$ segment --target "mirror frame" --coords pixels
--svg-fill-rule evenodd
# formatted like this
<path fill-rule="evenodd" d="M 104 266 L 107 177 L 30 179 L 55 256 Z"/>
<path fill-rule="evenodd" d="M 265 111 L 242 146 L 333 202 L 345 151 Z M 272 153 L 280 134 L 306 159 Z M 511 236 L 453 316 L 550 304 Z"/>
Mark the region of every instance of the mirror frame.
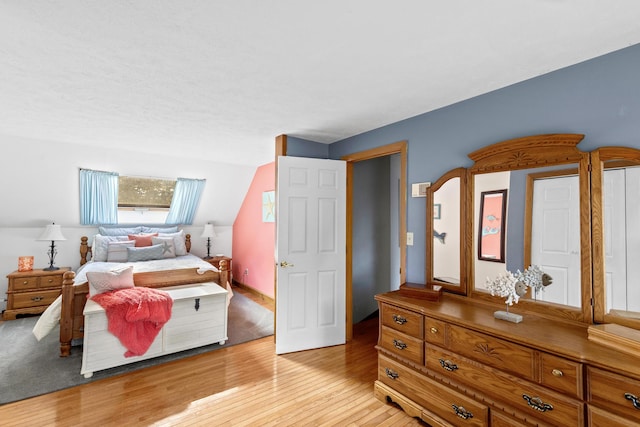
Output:
<path fill-rule="evenodd" d="M 542 315 L 574 321 L 591 323 L 593 316 L 591 305 L 592 292 L 591 207 L 590 176 L 589 171 L 590 153 L 580 151 L 576 146 L 585 136 L 581 134 L 547 134 L 517 138 L 496 143 L 472 152 L 468 156 L 475 163 L 468 169 L 467 192 L 467 242 L 465 246 L 467 251 L 469 295 L 473 298 L 495 304 L 499 303 L 497 298 L 491 296 L 486 290 L 476 290 L 474 274 L 474 231 L 477 227 L 473 212 L 474 200 L 474 175 L 496 172 L 536 168 L 567 164 L 577 164 L 580 183 L 580 264 L 581 308 L 571 307 L 560 304 L 520 299 L 516 310 L 535 312 Z"/>
<path fill-rule="evenodd" d="M 592 240 L 593 262 L 594 320 L 597 323 L 614 323 L 640 330 L 640 320 L 621 317 L 606 313 L 606 280 L 604 236 L 604 214 L 603 197 L 604 175 L 604 162 L 618 161 L 622 164 L 626 163 L 640 165 L 640 150 L 634 148 L 615 146 L 601 147 L 591 152 L 591 162 L 592 166 L 591 177 L 592 211 Z"/>
<path fill-rule="evenodd" d="M 466 295 L 468 289 L 467 285 L 468 277 L 466 241 L 466 225 L 467 217 L 466 213 L 467 207 L 466 197 L 467 193 L 466 187 L 467 183 L 467 170 L 461 167 L 451 170 L 443 175 L 427 189 L 426 198 L 426 272 L 427 284 L 441 286 L 443 290 L 459 294 Z M 434 207 L 434 192 L 441 188 L 444 184 L 455 178 L 459 178 L 460 184 L 459 194 L 460 198 L 460 239 L 459 246 L 460 268 L 460 282 L 458 285 L 436 280 L 433 274 L 433 258 L 434 242 L 433 233 L 435 228 L 433 215 Z"/>

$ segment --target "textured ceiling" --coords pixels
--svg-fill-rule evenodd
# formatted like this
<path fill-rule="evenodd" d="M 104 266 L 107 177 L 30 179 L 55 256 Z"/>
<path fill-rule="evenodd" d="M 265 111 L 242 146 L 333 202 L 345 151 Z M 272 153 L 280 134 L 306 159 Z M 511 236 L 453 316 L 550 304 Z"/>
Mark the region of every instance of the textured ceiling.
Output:
<path fill-rule="evenodd" d="M 636 0 L 466 0 L 435 1 L 341 0 L 317 1 L 285 0 L 218 1 L 208 0 L 0 0 L 0 134 L 90 145 L 98 145 L 257 166 L 273 160 L 274 138 L 281 133 L 327 144 L 610 52 L 640 42 L 640 3 Z"/>

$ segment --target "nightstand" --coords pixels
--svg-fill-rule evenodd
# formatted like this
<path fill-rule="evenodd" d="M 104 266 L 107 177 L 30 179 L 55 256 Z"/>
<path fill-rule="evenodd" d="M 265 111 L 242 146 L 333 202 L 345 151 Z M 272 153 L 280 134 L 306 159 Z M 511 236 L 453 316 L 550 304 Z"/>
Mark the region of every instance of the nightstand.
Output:
<path fill-rule="evenodd" d="M 18 314 L 41 314 L 61 293 L 64 272 L 72 270 L 68 267 L 63 267 L 53 271 L 47 271 L 40 269 L 22 272 L 16 271 L 7 275 L 8 280 L 7 301 L 7 307 L 3 315 L 3 320 L 14 320 Z"/>
<path fill-rule="evenodd" d="M 220 267 L 220 261 L 225 260 L 227 265 L 227 269 L 229 270 L 229 282 L 232 283 L 232 258 L 220 255 L 218 255 L 207 259 L 203 259 L 208 262 L 214 266 L 219 269 Z"/>

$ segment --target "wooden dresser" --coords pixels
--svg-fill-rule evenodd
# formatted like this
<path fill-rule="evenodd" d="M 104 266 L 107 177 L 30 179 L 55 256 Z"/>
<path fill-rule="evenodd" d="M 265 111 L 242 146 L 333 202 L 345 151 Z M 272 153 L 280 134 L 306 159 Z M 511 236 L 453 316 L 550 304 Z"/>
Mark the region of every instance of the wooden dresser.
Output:
<path fill-rule="evenodd" d="M 517 304 L 511 309 L 524 315 L 523 321 L 517 324 L 493 318 L 495 307 L 453 295 L 443 295 L 440 301 L 432 302 L 403 296 L 397 291 L 376 295 L 380 309 L 380 327 L 378 345 L 378 379 L 375 383 L 375 395 L 379 400 L 396 402 L 410 415 L 421 419 L 432 425 L 477 426 L 526 426 L 533 425 L 566 426 L 627 426 L 640 424 L 640 355 L 634 357 L 589 341 L 586 324 L 568 323 L 518 311 Z"/>
<path fill-rule="evenodd" d="M 67 267 L 63 267 L 53 271 L 46 271 L 41 269 L 37 269 L 22 272 L 16 271 L 7 275 L 8 280 L 7 301 L 7 308 L 3 314 L 3 320 L 15 320 L 17 315 L 26 314 L 40 314 L 60 295 L 62 286 L 63 274 L 71 269 Z"/>

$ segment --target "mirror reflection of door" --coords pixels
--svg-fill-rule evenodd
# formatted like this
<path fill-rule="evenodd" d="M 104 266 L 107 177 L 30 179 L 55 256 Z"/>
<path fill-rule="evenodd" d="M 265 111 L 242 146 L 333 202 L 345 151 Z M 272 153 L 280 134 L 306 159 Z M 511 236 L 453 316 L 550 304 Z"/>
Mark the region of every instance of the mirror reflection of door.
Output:
<path fill-rule="evenodd" d="M 433 276 L 435 280 L 453 284 L 460 284 L 460 213 L 461 209 L 460 202 L 460 177 L 455 177 L 443 184 L 433 195 L 434 204 L 433 223 Z"/>
<path fill-rule="evenodd" d="M 640 318 L 640 286 L 630 286 L 629 278 L 636 277 L 640 274 L 640 264 L 636 261 L 640 259 L 640 223 L 637 219 L 640 215 L 640 167 L 626 167 L 628 168 L 606 169 L 604 173 L 603 201 L 604 205 L 604 241 L 606 280 L 606 306 L 607 312 L 627 317 Z"/>
<path fill-rule="evenodd" d="M 576 307 L 580 307 L 581 301 L 581 293 L 573 291 L 580 288 L 580 231 L 579 176 L 566 176 L 541 179 L 536 179 L 533 183 L 533 189 L 531 247 L 531 265 L 541 265 L 543 271 L 549 274 L 553 279 L 553 283 L 533 297 L 541 301 L 552 302 Z"/>

